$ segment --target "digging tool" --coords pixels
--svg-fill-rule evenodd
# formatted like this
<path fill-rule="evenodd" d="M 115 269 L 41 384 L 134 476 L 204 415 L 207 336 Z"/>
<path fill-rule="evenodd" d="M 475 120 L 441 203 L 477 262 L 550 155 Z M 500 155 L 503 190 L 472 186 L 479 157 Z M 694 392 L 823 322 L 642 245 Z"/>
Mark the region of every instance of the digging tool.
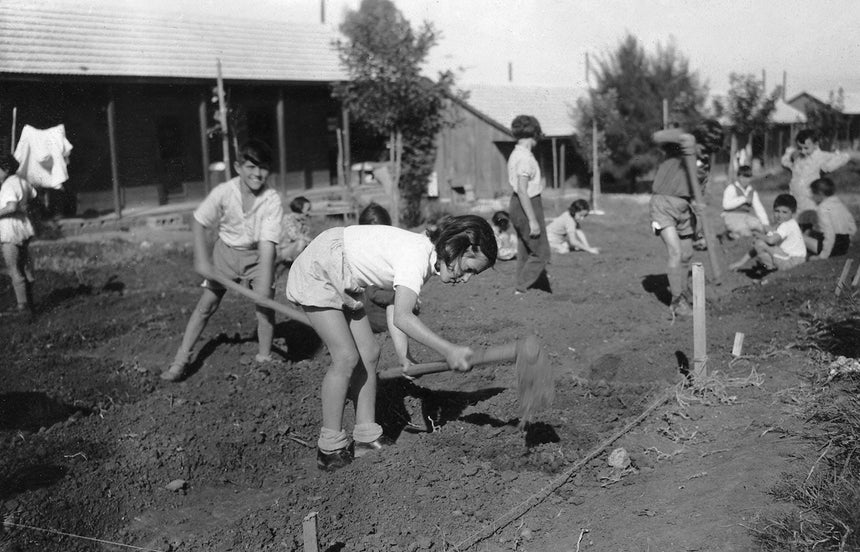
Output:
<path fill-rule="evenodd" d="M 290 319 L 303 324 L 310 326 L 309 320 L 304 312 L 296 308 L 286 305 L 277 302 L 237 283 L 216 272 L 210 278 L 223 286 L 240 294 L 250 299 L 255 303 L 261 306 L 269 308 L 276 311 Z"/>
<path fill-rule="evenodd" d="M 540 408 L 551 405 L 554 393 L 554 383 L 552 370 L 546 360 L 546 356 L 538 338 L 532 334 L 515 342 L 476 350 L 470 358 L 471 367 L 482 364 L 516 361 L 518 381 L 518 394 L 521 410 L 521 426 L 530 419 L 533 412 Z M 445 360 L 413 365 L 406 369 L 395 367 L 378 372 L 379 379 L 391 379 L 403 376 L 412 377 L 453 370 Z"/>
<path fill-rule="evenodd" d="M 717 251 L 718 242 L 712 228 L 705 214 L 706 205 L 703 196 L 699 183 L 696 166 L 696 155 L 684 155 L 684 161 L 691 188 L 695 202 L 701 206 L 701 213 L 696 213 L 700 218 L 705 239 L 714 282 L 719 285 L 722 281 L 722 271 Z"/>

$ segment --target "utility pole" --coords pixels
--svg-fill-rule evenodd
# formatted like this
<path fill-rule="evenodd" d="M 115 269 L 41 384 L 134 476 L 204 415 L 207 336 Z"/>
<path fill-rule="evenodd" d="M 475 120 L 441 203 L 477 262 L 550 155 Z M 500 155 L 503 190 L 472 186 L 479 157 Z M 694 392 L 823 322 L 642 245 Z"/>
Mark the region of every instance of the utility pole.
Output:
<path fill-rule="evenodd" d="M 599 205 L 600 195 L 600 176 L 598 162 L 598 135 L 596 117 L 597 119 L 597 112 L 595 102 L 595 97 L 591 88 L 591 73 L 590 58 L 588 52 L 585 53 L 586 82 L 592 94 L 592 107 L 593 111 L 592 122 L 592 195 L 591 208 L 594 213 L 600 213 Z"/>

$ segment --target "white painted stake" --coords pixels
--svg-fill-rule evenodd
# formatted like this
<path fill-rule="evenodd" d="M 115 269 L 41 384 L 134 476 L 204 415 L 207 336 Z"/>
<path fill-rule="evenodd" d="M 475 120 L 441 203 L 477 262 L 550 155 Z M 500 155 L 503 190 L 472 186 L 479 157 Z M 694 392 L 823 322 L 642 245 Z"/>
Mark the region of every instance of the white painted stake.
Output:
<path fill-rule="evenodd" d="M 734 339 L 733 349 L 732 350 L 732 355 L 735 357 L 741 356 L 743 345 L 745 334 L 741 332 L 736 332 Z"/>
<path fill-rule="evenodd" d="M 858 267 L 854 277 L 852 281 L 852 287 L 857 287 L 860 282 L 860 263 L 858 263 Z"/>
<path fill-rule="evenodd" d="M 303 530 L 304 552 L 319 552 L 318 544 L 317 521 L 317 512 L 310 512 L 303 520 Z"/>
<path fill-rule="evenodd" d="M 693 317 L 693 340 L 694 338 L 693 370 L 694 380 L 706 377 L 707 347 L 705 307 L 705 275 L 702 263 L 698 262 L 692 264 Z"/>
<path fill-rule="evenodd" d="M 852 259 L 846 259 L 845 263 L 838 282 L 836 287 L 835 294 L 837 297 L 841 295 L 844 287 L 845 287 L 852 263 Z"/>

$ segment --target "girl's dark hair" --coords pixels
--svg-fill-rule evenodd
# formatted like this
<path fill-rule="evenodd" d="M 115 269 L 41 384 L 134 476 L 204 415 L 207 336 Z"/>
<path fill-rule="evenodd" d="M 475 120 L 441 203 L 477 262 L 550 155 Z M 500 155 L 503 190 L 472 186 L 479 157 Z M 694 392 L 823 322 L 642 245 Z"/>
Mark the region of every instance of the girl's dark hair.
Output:
<path fill-rule="evenodd" d="M 480 251 L 487 259 L 490 266 L 494 265 L 497 258 L 498 251 L 495 236 L 489 223 L 482 217 L 475 215 L 462 215 L 440 219 L 434 229 L 428 229 L 427 234 L 435 246 L 438 261 L 444 262 L 448 266 L 468 251 L 475 253 Z"/>
<path fill-rule="evenodd" d="M 743 165 L 738 168 L 737 172 L 737 176 L 750 177 L 752 177 L 752 168 L 748 165 Z"/>
<path fill-rule="evenodd" d="M 510 219 L 509 214 L 505 211 L 496 211 L 492 216 L 491 220 L 493 224 L 497 226 L 501 230 L 506 232 L 509 227 L 510 223 Z"/>
<path fill-rule="evenodd" d="M 7 153 L 0 156 L 0 168 L 7 173 L 7 176 L 10 176 L 18 171 L 20 165 L 19 163 L 12 154 Z"/>
<path fill-rule="evenodd" d="M 584 199 L 579 199 L 574 201 L 573 201 L 569 207 L 568 211 L 571 216 L 573 216 L 577 213 L 583 211 L 587 212 L 590 211 L 590 206 L 588 202 Z"/>
<path fill-rule="evenodd" d="M 810 140 L 814 143 L 819 143 L 819 135 L 815 130 L 811 129 L 803 129 L 798 132 L 795 140 L 797 144 L 803 144 L 806 140 Z"/>
<path fill-rule="evenodd" d="M 311 204 L 310 200 L 303 196 L 298 196 L 290 202 L 289 206 L 292 212 L 301 214 L 305 206 Z"/>
<path fill-rule="evenodd" d="M 392 220 L 387 210 L 382 206 L 376 202 L 372 202 L 363 209 L 358 218 L 358 225 L 392 225 Z"/>
<path fill-rule="evenodd" d="M 515 117 L 511 124 L 511 129 L 513 137 L 518 140 L 524 138 L 533 138 L 538 141 L 543 135 L 540 124 L 534 116 L 528 115 L 520 115 Z"/>

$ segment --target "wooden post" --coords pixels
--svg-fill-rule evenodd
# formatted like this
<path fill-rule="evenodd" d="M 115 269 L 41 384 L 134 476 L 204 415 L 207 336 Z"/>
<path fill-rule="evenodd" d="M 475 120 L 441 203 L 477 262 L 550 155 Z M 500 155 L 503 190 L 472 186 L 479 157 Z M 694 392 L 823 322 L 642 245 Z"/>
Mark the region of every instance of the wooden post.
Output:
<path fill-rule="evenodd" d="M 345 107 L 342 111 L 342 125 L 343 155 L 344 173 L 347 181 L 347 185 L 351 185 L 351 165 L 350 132 L 350 122 L 349 111 Z"/>
<path fill-rule="evenodd" d="M 664 98 L 662 101 L 663 119 L 663 129 L 667 129 L 669 124 L 668 104 L 668 100 Z"/>
<path fill-rule="evenodd" d="M 730 145 L 730 157 L 728 167 L 728 185 L 735 181 L 737 173 L 737 168 L 736 159 L 738 148 L 738 141 L 737 136 L 732 130 Z"/>
<path fill-rule="evenodd" d="M 343 162 L 343 138 L 341 129 L 339 127 L 336 131 L 337 153 L 337 178 L 339 186 L 346 186 L 345 176 Z"/>
<path fill-rule="evenodd" d="M 736 332 L 734 339 L 733 347 L 732 352 L 732 356 L 737 357 L 741 355 L 742 353 L 743 344 L 745 335 L 741 332 Z"/>
<path fill-rule="evenodd" d="M 563 141 L 560 144 L 560 155 L 559 153 L 560 161 L 560 169 L 559 167 L 561 185 L 562 189 L 566 189 L 566 164 L 565 160 L 566 154 L 566 145 Z"/>
<path fill-rule="evenodd" d="M 122 205 L 120 193 L 120 185 L 118 173 L 118 165 L 116 147 L 115 108 L 115 101 L 113 97 L 113 93 L 111 90 L 107 111 L 108 132 L 110 161 L 113 187 L 114 205 L 116 215 L 118 219 L 122 217 Z"/>
<path fill-rule="evenodd" d="M 12 114 L 11 142 L 11 152 L 14 153 L 16 146 L 16 140 L 17 118 L 17 107 L 13 107 Z"/>
<path fill-rule="evenodd" d="M 317 512 L 312 512 L 303 518 L 303 548 L 304 552 L 319 552 L 318 543 L 317 518 Z"/>
<path fill-rule="evenodd" d="M 598 163 L 598 136 L 596 118 L 594 118 L 592 122 L 592 155 L 593 159 L 592 168 L 593 173 L 592 180 L 592 210 L 596 212 L 599 211 L 600 187 L 600 177 Z"/>
<path fill-rule="evenodd" d="M 219 107 L 219 116 L 221 124 L 222 136 L 222 153 L 224 165 L 225 181 L 231 178 L 229 143 L 229 133 L 227 109 L 223 82 L 220 57 L 216 59 L 217 70 L 217 91 Z"/>
<path fill-rule="evenodd" d="M 207 105 L 205 100 L 201 99 L 198 106 L 198 114 L 200 131 L 201 155 L 203 174 L 204 189 L 207 196 L 211 188 L 211 182 L 209 170 L 210 163 L 207 126 Z"/>
<path fill-rule="evenodd" d="M 693 317 L 693 329 L 694 351 L 693 357 L 694 371 L 694 381 L 698 380 L 706 376 L 707 350 L 706 324 L 705 301 L 705 286 L 704 269 L 701 263 L 697 262 L 692 264 Z"/>
<path fill-rule="evenodd" d="M 285 103 L 283 89 L 279 89 L 279 95 L 276 107 L 276 120 L 278 139 L 279 178 L 279 186 L 283 194 L 286 193 L 287 164 L 285 118 Z"/>
<path fill-rule="evenodd" d="M 854 277 L 852 281 L 852 287 L 857 287 L 860 282 L 860 263 L 858 263 L 858 267 Z"/>
<path fill-rule="evenodd" d="M 847 279 L 849 275 L 851 266 L 853 262 L 851 258 L 846 260 L 835 290 L 835 294 L 838 298 L 840 296 L 847 282 Z"/>

